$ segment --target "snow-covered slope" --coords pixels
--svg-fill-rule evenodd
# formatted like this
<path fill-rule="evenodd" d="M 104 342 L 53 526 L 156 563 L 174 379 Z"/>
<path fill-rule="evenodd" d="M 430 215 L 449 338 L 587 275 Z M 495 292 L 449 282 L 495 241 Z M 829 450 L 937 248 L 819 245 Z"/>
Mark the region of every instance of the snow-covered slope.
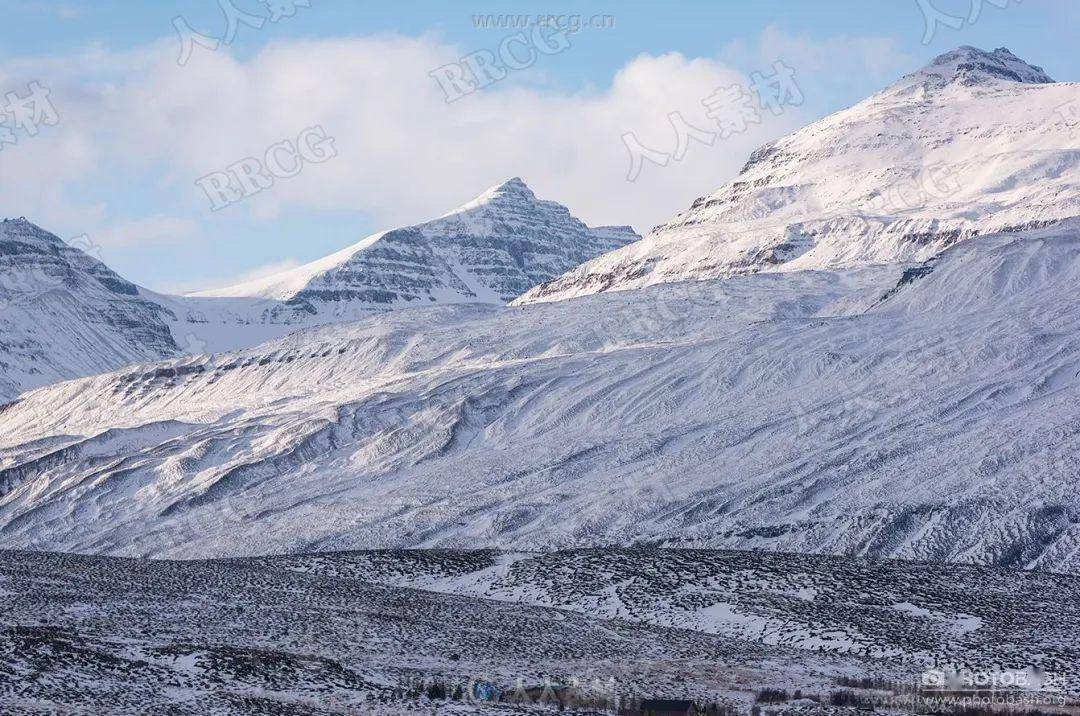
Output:
<path fill-rule="evenodd" d="M 1080 432 L 1080 226 L 1071 222 L 1038 230 L 985 236 L 959 243 L 928 264 L 765 274 L 620 292 L 524 307 L 469 305 L 396 312 L 363 321 L 304 331 L 247 351 L 129 369 L 33 391 L 0 413 L 0 546 L 179 556 L 411 545 L 535 547 L 641 542 L 833 552 L 1080 570 L 1080 503 L 1075 490 Z"/>
<path fill-rule="evenodd" d="M 284 335 L 303 325 L 334 320 L 327 316 L 315 316 L 279 301 L 247 298 L 207 299 L 162 295 L 138 286 L 122 278 L 94 256 L 21 218 L 0 221 L 0 403 L 12 399 L 23 391 L 56 382 L 117 369 L 124 365 L 154 361 L 186 354 L 238 349 Z"/>
<path fill-rule="evenodd" d="M 384 232 L 329 257 L 257 283 L 195 296 L 166 296 L 131 284 L 94 258 L 22 218 L 0 223 L 0 402 L 11 399 L 24 390 L 59 381 L 116 369 L 123 365 L 191 354 L 226 351 L 252 346 L 308 326 L 321 325 L 406 306 L 469 302 L 502 303 L 586 260 L 640 238 L 628 227 L 587 227 L 556 202 L 538 200 L 519 178 L 487 191 L 455 212 L 418 226 Z"/>
<path fill-rule="evenodd" d="M 252 348 L 146 365 L 41 388 L 0 409 L 0 546 L 184 557 L 381 546 L 496 546 L 518 549 L 615 543 L 662 543 L 937 559 L 1080 571 L 1080 466 L 1080 220 L 1077 215 L 1077 151 L 1055 107 L 1077 94 L 1008 54 L 960 48 L 876 96 L 758 152 L 740 179 L 649 239 L 613 252 L 548 286 L 550 296 L 654 285 L 532 305 L 501 305 L 523 284 L 560 263 L 560 236 L 618 238 L 619 229 L 587 229 L 513 180 L 442 219 L 378 236 L 311 267 L 238 291 L 248 296 L 174 299 L 220 320 L 279 322 L 292 328 L 363 314 L 359 321 L 305 329 Z M 407 312 L 385 308 L 433 303 Z"/>
<path fill-rule="evenodd" d="M 98 260 L 21 218 L 0 220 L 0 402 L 13 397 L 22 390 L 74 377 L 114 369 L 127 363 L 153 361 L 176 355 L 179 349 L 166 323 L 173 317 L 159 305 L 141 296 L 139 288 L 121 278 Z"/>
<path fill-rule="evenodd" d="M 755 151 L 736 179 L 692 204 L 691 208 L 635 244 L 603 256 L 527 293 L 520 302 L 551 300 L 604 291 L 762 271 L 783 271 L 926 259 L 962 239 L 1009 228 L 1028 227 L 1080 214 L 1080 155 L 1076 126 L 1060 108 L 1080 99 L 1080 84 L 1054 82 L 1040 69 L 1025 63 L 1003 48 L 990 52 L 962 46 L 855 106 L 836 113 Z"/>
<path fill-rule="evenodd" d="M 488 190 L 465 205 L 437 219 L 409 227 L 382 232 L 318 261 L 257 281 L 195 295 L 263 297 L 285 301 L 309 311 L 361 315 L 372 308 L 470 302 L 503 303 L 597 255 L 621 247 L 640 238 L 628 227 L 587 227 L 560 204 L 538 199 L 520 178 L 514 178 Z"/>

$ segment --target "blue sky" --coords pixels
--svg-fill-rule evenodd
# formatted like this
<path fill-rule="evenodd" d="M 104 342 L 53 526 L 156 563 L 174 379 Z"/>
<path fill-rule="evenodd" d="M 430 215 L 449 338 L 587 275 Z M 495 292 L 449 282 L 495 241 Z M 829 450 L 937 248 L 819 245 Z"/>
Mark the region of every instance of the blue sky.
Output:
<path fill-rule="evenodd" d="M 851 103 L 956 46 L 1006 47 L 1061 81 L 1080 78 L 1076 48 L 1080 4 L 1069 0 L 982 0 L 975 22 L 968 22 L 975 0 L 932 0 L 933 8 L 965 20 L 957 30 L 942 25 L 924 46 L 924 16 L 917 0 L 878 2 L 626 2 L 378 3 L 317 0 L 257 29 L 241 25 L 232 44 L 212 52 L 196 46 L 186 66 L 176 65 L 179 42 L 172 20 L 177 16 L 208 36 L 220 36 L 226 22 L 216 0 L 172 2 L 5 0 L 6 32 L 0 35 L 0 93 L 25 94 L 32 79 L 47 87 L 61 121 L 0 150 L 0 215 L 25 216 L 66 238 L 84 233 L 99 246 L 102 258 L 126 277 L 159 291 L 212 287 L 323 256 L 377 230 L 438 216 L 508 176 L 520 175 L 543 197 L 561 201 L 589 223 L 631 223 L 642 232 L 733 177 L 753 147 Z M 804 100 L 721 142 L 689 146 L 685 158 L 662 167 L 647 164 L 636 181 L 627 182 L 627 131 L 654 149 L 668 141 L 670 111 L 680 112 L 697 128 L 710 126 L 701 101 L 720 85 L 749 84 L 753 71 L 767 71 L 776 59 L 794 68 Z M 512 28 L 477 27 L 474 15 L 613 16 L 610 27 L 584 29 L 568 37 L 569 46 L 450 104 L 430 72 L 477 50 L 497 50 Z M 283 141 L 295 142 L 304 130 L 318 125 L 334 140 L 336 155 L 237 203 L 215 212 L 197 180 Z M 270 13 L 259 0 L 233 0 L 236 7 L 256 16 Z"/>

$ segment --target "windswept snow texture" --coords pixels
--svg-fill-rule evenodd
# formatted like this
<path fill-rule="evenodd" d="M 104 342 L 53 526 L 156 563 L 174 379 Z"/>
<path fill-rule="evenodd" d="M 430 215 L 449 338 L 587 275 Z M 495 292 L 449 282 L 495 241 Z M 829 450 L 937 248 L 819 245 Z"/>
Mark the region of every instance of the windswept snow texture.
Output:
<path fill-rule="evenodd" d="M 640 543 L 823 552 L 1080 571 L 1080 506 L 1078 496 L 1080 433 L 1080 227 L 1069 224 L 965 241 L 924 265 L 758 275 L 663 286 L 525 307 L 471 305 L 396 312 L 374 319 L 302 332 L 246 351 L 133 368 L 33 391 L 0 413 L 0 546 L 185 557 L 378 547 L 487 545 L 518 549 Z"/>
<path fill-rule="evenodd" d="M 670 550 L 595 550 L 534 554 L 436 550 L 316 554 L 252 559 L 172 562 L 0 551 L 0 589 L 5 606 L 0 633 L 0 709 L 6 713 L 357 714 L 367 715 L 504 713 L 500 707 L 407 694 L 410 685 L 437 679 L 452 689 L 483 681 L 506 693 L 544 683 L 545 677 L 601 685 L 607 698 L 664 697 L 733 704 L 746 714 L 761 687 L 782 688 L 829 703 L 829 692 L 874 680 L 876 692 L 861 692 L 906 713 L 896 695 L 911 697 L 924 671 L 933 667 L 1024 673 L 1043 697 L 1071 700 L 1080 692 L 1077 577 L 968 567 L 758 553 Z M 504 706 L 506 714 L 553 714 L 554 706 Z M 803 713 L 823 713 L 815 701 L 790 704 Z"/>
<path fill-rule="evenodd" d="M 599 227 L 591 230 L 557 202 L 539 200 L 519 177 L 490 189 L 458 209 L 432 221 L 377 234 L 323 259 L 255 282 L 198 294 L 202 296 L 242 296 L 278 299 L 311 312 L 328 312 L 339 315 L 356 315 L 357 309 L 467 302 L 506 303 L 540 283 L 548 281 L 591 258 L 640 239 L 629 227 Z"/>
<path fill-rule="evenodd" d="M 753 152 L 739 176 L 635 244 L 603 256 L 527 293 L 520 302 L 533 302 L 662 283 L 767 271 L 788 271 L 927 259 L 958 241 L 991 232 L 1041 225 L 1049 221 L 1080 215 L 1080 151 L 1076 121 L 1063 107 L 1080 101 L 1080 84 L 1055 82 L 1039 68 L 1027 64 L 1003 48 L 988 52 L 963 46 L 935 59 L 931 64 L 848 109 L 842 110 Z"/>
<path fill-rule="evenodd" d="M 472 302 L 503 303 L 593 257 L 641 238 L 628 227 L 588 228 L 558 203 L 538 199 L 517 177 L 491 189 L 458 210 L 425 224 L 384 232 L 329 257 L 262 282 L 193 296 L 166 296 L 132 285 L 89 255 L 23 219 L 0 222 L 0 403 L 30 388 L 116 369 L 128 364 L 250 347 L 305 327 L 347 320 L 405 306 Z"/>

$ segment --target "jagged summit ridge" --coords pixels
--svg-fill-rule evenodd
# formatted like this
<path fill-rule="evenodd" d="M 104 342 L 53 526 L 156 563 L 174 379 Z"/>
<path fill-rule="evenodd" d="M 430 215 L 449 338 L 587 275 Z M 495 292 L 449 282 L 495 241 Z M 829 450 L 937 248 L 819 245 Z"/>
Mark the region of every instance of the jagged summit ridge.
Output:
<path fill-rule="evenodd" d="M 539 201 L 530 187 L 519 177 L 514 176 L 487 189 L 471 200 L 439 217 L 435 221 L 461 213 L 472 211 L 484 206 L 506 206 L 527 203 L 533 203 Z"/>
<path fill-rule="evenodd" d="M 961 46 L 935 58 L 926 66 L 902 79 L 899 85 L 904 86 L 916 83 L 929 83 L 942 86 L 952 83 L 964 85 L 976 85 L 1002 81 L 1029 84 L 1050 84 L 1055 82 L 1041 67 L 1027 63 L 1003 46 L 990 52 L 970 46 Z"/>
<path fill-rule="evenodd" d="M 58 245 L 64 245 L 62 239 L 34 224 L 24 217 L 6 218 L 0 221 L 0 240 L 32 241 Z"/>
<path fill-rule="evenodd" d="M 535 285 L 551 279 L 581 263 L 640 238 L 628 227 L 589 228 L 558 202 L 539 199 L 520 177 L 512 177 L 441 217 L 415 225 L 377 233 L 337 253 L 304 266 L 251 283 L 197 294 L 201 296 L 241 296 L 271 298 L 289 302 L 311 313 L 353 313 L 405 306 L 467 302 L 506 303 Z"/>
<path fill-rule="evenodd" d="M 496 185 L 481 193 L 473 202 L 491 201 L 499 199 L 515 199 L 532 201 L 537 199 L 536 195 L 528 185 L 520 177 L 514 176 Z"/>

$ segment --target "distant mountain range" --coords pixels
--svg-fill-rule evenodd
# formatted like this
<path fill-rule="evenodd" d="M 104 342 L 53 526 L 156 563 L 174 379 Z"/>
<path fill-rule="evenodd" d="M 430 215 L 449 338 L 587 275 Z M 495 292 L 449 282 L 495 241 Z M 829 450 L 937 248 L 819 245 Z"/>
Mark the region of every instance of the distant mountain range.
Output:
<path fill-rule="evenodd" d="M 117 368 L 127 364 L 250 346 L 306 326 L 339 321 L 406 306 L 464 302 L 503 303 L 591 258 L 640 238 L 628 227 L 588 228 L 557 203 L 541 200 L 517 177 L 491 189 L 459 209 L 430 222 L 378 234 L 326 258 L 259 282 L 190 296 L 166 296 L 135 286 L 94 258 L 22 218 L 0 222 L 0 384 L 0 400 L 13 398 L 22 390 Z"/>
<path fill-rule="evenodd" d="M 376 547 L 497 547 L 513 550 L 618 544 L 722 547 L 951 561 L 1080 572 L 1080 296 L 1080 156 L 1058 105 L 1080 99 L 1080 84 L 1057 83 L 1004 50 L 958 49 L 870 98 L 755 152 L 740 178 L 641 241 L 614 250 L 501 305 L 575 259 L 558 238 L 572 233 L 586 254 L 634 238 L 625 230 L 589 230 L 512 180 L 443 219 L 375 237 L 314 265 L 216 295 L 149 304 L 175 313 L 202 305 L 294 332 L 247 348 L 133 366 L 27 392 L 0 411 L 0 547 L 174 557 L 240 555 Z"/>

